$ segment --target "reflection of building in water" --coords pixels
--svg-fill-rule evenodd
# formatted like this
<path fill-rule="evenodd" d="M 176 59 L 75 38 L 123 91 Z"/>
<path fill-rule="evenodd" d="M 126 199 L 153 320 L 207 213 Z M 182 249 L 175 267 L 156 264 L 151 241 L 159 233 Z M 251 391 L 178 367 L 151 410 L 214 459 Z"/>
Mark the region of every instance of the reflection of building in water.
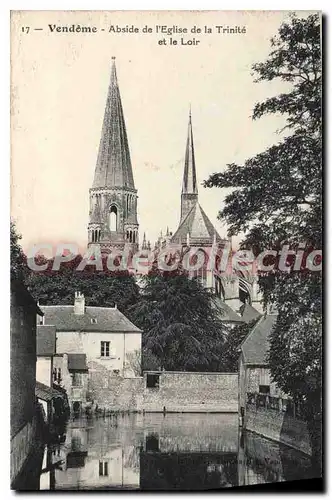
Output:
<path fill-rule="evenodd" d="M 128 439 L 128 433 L 122 432 L 117 425 L 116 419 L 108 419 L 104 421 L 99 420 L 97 425 L 89 427 L 88 422 L 80 422 L 78 427 L 74 427 L 74 421 L 69 429 L 64 447 L 66 456 L 61 470 L 55 470 L 55 489 L 108 489 L 121 487 L 134 489 L 139 487 L 139 450 L 134 443 L 130 443 Z"/>
<path fill-rule="evenodd" d="M 145 421 L 145 431 L 143 447 L 140 457 L 140 469 L 141 473 L 140 484 L 141 489 L 148 490 L 171 490 L 176 489 L 199 490 L 237 486 L 237 455 L 238 435 L 237 418 L 233 415 L 223 415 L 223 423 L 221 427 L 219 418 L 210 419 L 207 426 L 207 415 L 179 415 L 173 414 L 164 416 L 160 415 L 147 415 Z"/>
<path fill-rule="evenodd" d="M 238 469 L 238 482 L 239 486 L 267 483 L 273 482 L 288 481 L 311 477 L 311 462 L 309 457 L 294 449 L 270 440 L 250 432 L 243 431 L 239 436 Z"/>

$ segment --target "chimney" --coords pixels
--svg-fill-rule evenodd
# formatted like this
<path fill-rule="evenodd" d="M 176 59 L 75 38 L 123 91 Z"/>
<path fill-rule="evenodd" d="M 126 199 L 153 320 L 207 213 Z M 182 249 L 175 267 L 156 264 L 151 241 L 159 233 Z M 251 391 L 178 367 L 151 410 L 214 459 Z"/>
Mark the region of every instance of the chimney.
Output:
<path fill-rule="evenodd" d="M 85 311 L 85 299 L 84 294 L 82 294 L 79 292 L 75 292 L 74 310 L 74 314 L 79 315 L 84 315 Z"/>

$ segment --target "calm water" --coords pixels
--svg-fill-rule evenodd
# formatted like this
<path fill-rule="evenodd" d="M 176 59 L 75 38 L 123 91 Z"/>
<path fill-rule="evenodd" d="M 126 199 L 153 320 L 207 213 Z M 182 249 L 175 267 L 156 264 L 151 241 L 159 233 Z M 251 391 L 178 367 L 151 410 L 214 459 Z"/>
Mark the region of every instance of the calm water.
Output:
<path fill-rule="evenodd" d="M 237 414 L 231 414 L 135 414 L 116 418 L 82 419 L 69 422 L 61 444 L 51 446 L 45 450 L 40 479 L 40 490 L 64 490 L 129 489 L 196 490 L 237 486 L 305 478 L 310 477 L 310 464 L 308 459 L 300 453 L 250 433 L 239 435 Z"/>

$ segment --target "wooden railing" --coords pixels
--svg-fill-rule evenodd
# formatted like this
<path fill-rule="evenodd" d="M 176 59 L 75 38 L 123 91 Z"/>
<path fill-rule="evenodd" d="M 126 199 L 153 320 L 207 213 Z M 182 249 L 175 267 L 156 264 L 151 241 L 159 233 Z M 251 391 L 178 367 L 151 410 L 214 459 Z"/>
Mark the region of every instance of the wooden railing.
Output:
<path fill-rule="evenodd" d="M 262 408 L 271 409 L 288 414 L 301 419 L 304 417 L 304 408 L 303 404 L 296 403 L 290 398 L 284 398 L 275 396 L 271 396 L 270 394 L 255 392 L 247 392 L 247 404 L 255 406 L 257 408 Z"/>

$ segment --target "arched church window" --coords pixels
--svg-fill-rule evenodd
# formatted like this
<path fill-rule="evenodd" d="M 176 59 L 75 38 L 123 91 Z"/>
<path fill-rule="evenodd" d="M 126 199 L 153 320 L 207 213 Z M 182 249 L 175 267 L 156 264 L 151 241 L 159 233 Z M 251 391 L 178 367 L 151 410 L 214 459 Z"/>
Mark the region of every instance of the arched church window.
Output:
<path fill-rule="evenodd" d="M 116 206 L 112 205 L 110 209 L 110 231 L 117 231 L 117 227 L 118 223 L 117 218 L 118 215 L 117 208 Z"/>

